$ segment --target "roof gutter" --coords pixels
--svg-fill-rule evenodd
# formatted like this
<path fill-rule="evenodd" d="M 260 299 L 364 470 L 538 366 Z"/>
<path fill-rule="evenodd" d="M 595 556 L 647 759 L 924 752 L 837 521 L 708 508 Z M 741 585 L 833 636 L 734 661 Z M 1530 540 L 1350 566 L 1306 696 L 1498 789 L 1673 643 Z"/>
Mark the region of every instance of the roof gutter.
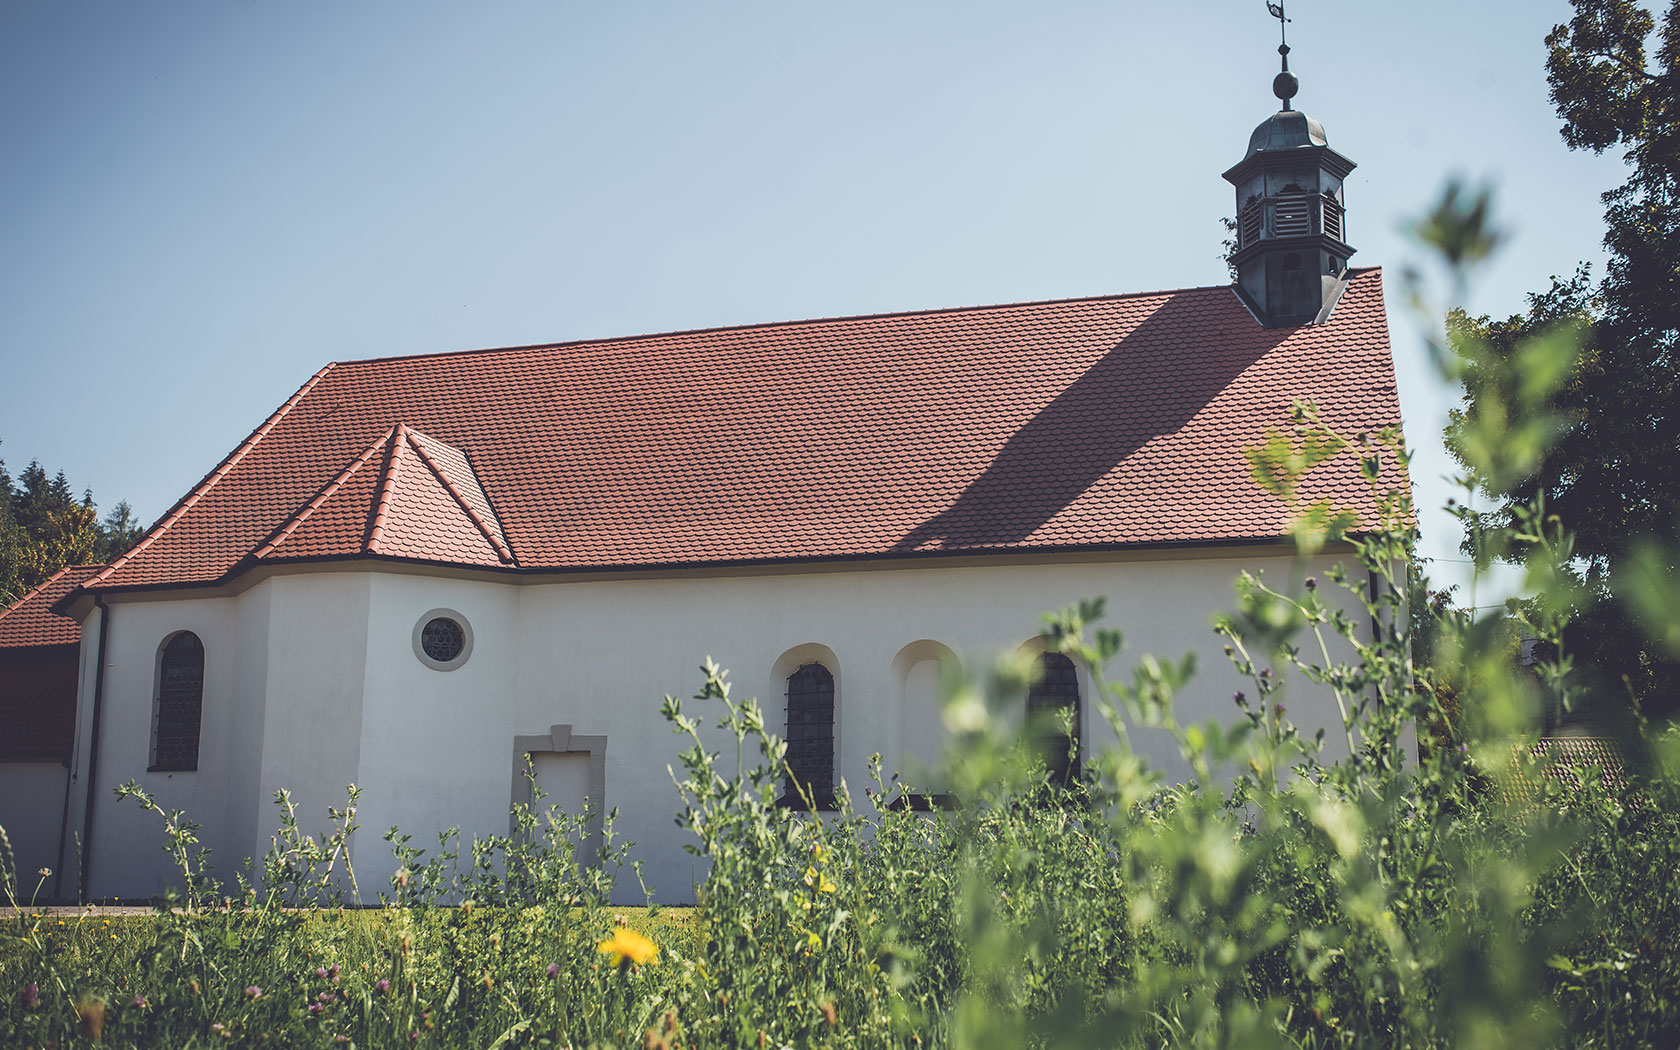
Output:
<path fill-rule="evenodd" d="M 88 757 L 86 795 L 79 870 L 77 903 L 85 902 L 87 897 L 96 794 L 95 794 L 106 661 L 106 650 L 110 609 L 104 602 L 102 595 L 94 594 L 95 607 L 100 611 L 100 623 L 92 714 L 91 737 Z M 60 870 L 62 871 L 64 842 L 61 835 L 60 852 Z M 68 817 L 68 806 L 66 806 L 66 821 Z"/>

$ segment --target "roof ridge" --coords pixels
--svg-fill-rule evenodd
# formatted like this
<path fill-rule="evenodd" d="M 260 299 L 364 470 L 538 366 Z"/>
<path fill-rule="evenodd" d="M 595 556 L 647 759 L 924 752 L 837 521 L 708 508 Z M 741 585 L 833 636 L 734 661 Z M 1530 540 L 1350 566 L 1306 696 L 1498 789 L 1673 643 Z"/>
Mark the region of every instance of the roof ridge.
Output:
<path fill-rule="evenodd" d="M 597 346 L 658 339 L 848 322 L 970 313 L 1076 303 L 1113 301 L 1205 291 L 1210 292 L 1230 290 L 1234 285 L 1221 284 L 1131 292 L 896 311 L 797 318 L 779 321 L 702 327 L 641 333 L 632 335 L 577 339 L 459 350 L 403 354 L 344 360 L 332 364 L 357 365 L 539 350 L 556 350 L 585 346 Z M 1350 267 L 1345 272 L 1353 279 L 1371 272 L 1380 272 L 1382 266 Z"/>
<path fill-rule="evenodd" d="M 247 557 L 259 559 L 264 558 L 279 546 L 338 491 L 350 477 L 370 460 L 374 453 L 388 441 L 391 434 L 389 430 L 358 457 L 354 459 L 318 492 L 304 507 L 297 511 L 272 534 L 269 540 L 251 552 Z"/>
<path fill-rule="evenodd" d="M 389 444 L 389 450 L 384 462 L 373 505 L 373 513 L 369 519 L 362 547 L 365 552 L 376 553 L 386 519 L 391 494 L 400 465 L 401 450 L 406 441 L 408 425 L 399 421 L 380 440 L 379 444 Z"/>
<path fill-rule="evenodd" d="M 463 459 L 467 459 L 465 451 L 433 437 L 408 429 L 405 434 L 406 439 L 427 466 L 496 552 L 500 560 L 506 564 L 517 564 L 512 552 L 503 539 L 498 536 L 481 517 L 438 463 L 415 438 L 420 435 L 444 445 L 461 454 Z M 468 470 L 472 470 L 471 463 L 467 461 Z"/>
<path fill-rule="evenodd" d="M 291 410 L 336 363 L 330 362 L 314 374 L 215 468 L 208 474 L 162 518 L 153 525 L 136 545 L 114 560 L 100 573 L 81 584 L 81 588 L 96 587 L 149 546 L 193 506 L 284 418 Z"/>

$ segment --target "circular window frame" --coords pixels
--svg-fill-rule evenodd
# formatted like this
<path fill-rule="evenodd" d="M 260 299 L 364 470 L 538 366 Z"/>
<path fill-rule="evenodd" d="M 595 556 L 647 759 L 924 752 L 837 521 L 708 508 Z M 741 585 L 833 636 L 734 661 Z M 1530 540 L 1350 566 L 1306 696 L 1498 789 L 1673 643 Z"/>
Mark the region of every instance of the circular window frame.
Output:
<path fill-rule="evenodd" d="M 468 619 L 457 610 L 439 607 L 428 611 L 421 615 L 415 624 L 411 634 L 411 644 L 417 659 L 428 668 L 443 672 L 453 671 L 464 665 L 471 656 L 474 646 L 474 632 Z M 462 629 L 463 643 L 461 651 L 453 660 L 440 661 L 426 653 L 423 644 L 423 633 L 428 624 L 437 618 L 446 618 L 456 623 Z"/>

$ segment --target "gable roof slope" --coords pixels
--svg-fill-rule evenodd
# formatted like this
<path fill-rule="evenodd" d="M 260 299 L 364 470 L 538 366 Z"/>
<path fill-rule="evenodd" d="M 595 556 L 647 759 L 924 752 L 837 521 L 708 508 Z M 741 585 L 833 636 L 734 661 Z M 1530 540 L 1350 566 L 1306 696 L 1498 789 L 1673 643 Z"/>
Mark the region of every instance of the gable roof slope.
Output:
<path fill-rule="evenodd" d="M 1333 425 L 1348 432 L 1371 431 L 1400 421 L 1379 269 L 1356 270 L 1331 319 L 1321 325 L 1263 329 L 1228 287 L 784 323 L 548 345 L 336 363 L 321 370 L 92 587 L 144 587 L 212 583 L 261 558 L 397 557 L 447 564 L 550 570 L 1274 540 L 1285 532 L 1285 507 L 1253 485 L 1242 451 L 1287 422 L 1291 401 L 1309 396 Z M 1351 454 L 1320 467 L 1313 493 L 1368 512 L 1371 500 Z M 304 543 L 307 521 L 280 535 L 297 516 L 338 516 L 336 537 Z M 378 517 L 381 478 L 387 502 L 377 543 L 366 523 Z M 410 501 L 393 520 L 393 493 Z"/>

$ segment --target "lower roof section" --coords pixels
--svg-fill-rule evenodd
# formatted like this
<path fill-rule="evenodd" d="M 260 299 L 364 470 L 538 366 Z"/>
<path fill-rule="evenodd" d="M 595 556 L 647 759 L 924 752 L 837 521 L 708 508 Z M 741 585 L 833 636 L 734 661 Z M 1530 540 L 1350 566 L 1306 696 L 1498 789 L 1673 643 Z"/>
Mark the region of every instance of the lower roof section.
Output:
<path fill-rule="evenodd" d="M 76 645 L 80 638 L 80 619 L 66 616 L 54 609 L 57 603 L 81 584 L 91 579 L 104 569 L 104 565 L 74 565 L 65 567 L 9 607 L 0 612 L 0 650 L 22 647 Z"/>

